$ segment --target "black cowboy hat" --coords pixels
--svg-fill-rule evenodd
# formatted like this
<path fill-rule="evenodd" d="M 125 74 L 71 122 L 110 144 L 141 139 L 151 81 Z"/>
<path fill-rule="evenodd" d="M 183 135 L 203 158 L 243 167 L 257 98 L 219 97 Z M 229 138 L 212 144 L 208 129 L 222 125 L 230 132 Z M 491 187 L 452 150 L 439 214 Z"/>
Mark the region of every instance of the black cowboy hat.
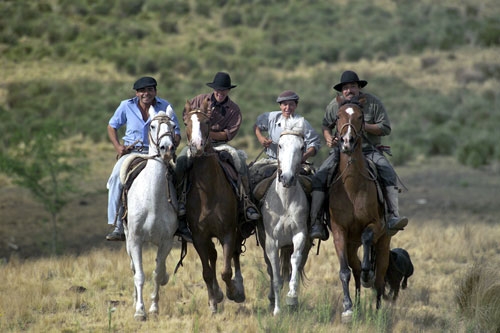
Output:
<path fill-rule="evenodd" d="M 337 91 L 342 92 L 342 86 L 345 84 L 350 83 L 354 83 L 354 82 L 358 83 L 359 87 L 361 88 L 365 87 L 368 83 L 368 82 L 364 80 L 360 80 L 357 74 L 353 71 L 348 70 L 343 72 L 341 76 L 340 83 L 339 83 L 332 87 Z"/>
<path fill-rule="evenodd" d="M 155 87 L 157 86 L 157 82 L 154 78 L 150 77 L 143 77 L 139 79 L 134 83 L 133 88 L 135 90 L 137 90 L 148 87 Z"/>
<path fill-rule="evenodd" d="M 207 87 L 208 86 L 216 90 L 226 90 L 231 89 L 236 87 L 236 85 L 232 85 L 231 83 L 231 79 L 228 73 L 222 72 L 217 72 L 212 83 L 207 83 Z"/>

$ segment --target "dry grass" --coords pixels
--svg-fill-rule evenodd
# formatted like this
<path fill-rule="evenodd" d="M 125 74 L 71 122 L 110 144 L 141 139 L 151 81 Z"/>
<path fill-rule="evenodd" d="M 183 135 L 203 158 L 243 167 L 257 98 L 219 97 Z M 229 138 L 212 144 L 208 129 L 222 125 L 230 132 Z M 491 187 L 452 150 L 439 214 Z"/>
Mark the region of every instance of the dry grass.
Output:
<path fill-rule="evenodd" d="M 300 294 L 301 305 L 297 314 L 285 314 L 280 318 L 273 318 L 267 310 L 267 279 L 261 249 L 255 246 L 255 238 L 248 239 L 248 249 L 243 258 L 243 269 L 247 298 L 244 304 L 236 304 L 226 300 L 217 315 L 210 315 L 200 265 L 192 246 L 183 267 L 161 291 L 160 315 L 142 323 L 134 322 L 131 296 L 133 283 L 128 260 L 123 243 L 91 251 L 83 255 L 22 261 L 14 259 L 0 269 L 5 282 L 0 288 L 1 331 L 63 331 L 67 332 L 88 331 L 106 331 L 110 322 L 111 331 L 184 332 L 300 332 L 305 331 L 328 332 L 332 330 L 364 332 L 376 330 L 402 332 L 416 331 L 437 332 L 460 330 L 455 297 L 458 281 L 468 272 L 477 256 L 463 249 L 482 246 L 476 242 L 496 245 L 488 251 L 500 252 L 500 244 L 494 242 L 500 235 L 498 227 L 478 222 L 472 230 L 465 232 L 464 228 L 444 227 L 437 221 L 413 221 L 413 226 L 395 239 L 394 246 L 403 246 L 409 250 L 416 269 L 409 282 L 409 288 L 404 291 L 396 304 L 385 303 L 380 314 L 375 314 L 373 308 L 373 293 L 369 290 L 363 290 L 362 297 L 364 312 L 352 327 L 342 325 L 339 320 L 341 309 L 341 288 L 338 278 L 338 266 L 331 241 L 323 245 L 319 256 L 312 255 L 307 267 L 309 279 Z M 149 282 L 154 262 L 154 251 L 149 247 L 145 254 L 145 266 Z M 175 248 L 167 262 L 171 274 L 179 255 L 179 249 Z M 497 273 L 500 262 L 498 255 L 490 258 L 488 263 Z M 152 286 L 148 281 L 144 290 L 149 293 Z M 87 289 L 83 292 L 74 289 L 81 286 Z M 483 293 L 489 290 L 483 283 Z M 476 297 L 471 302 L 478 302 Z"/>
<path fill-rule="evenodd" d="M 305 270 L 309 278 L 300 293 L 300 307 L 297 313 L 285 313 L 279 318 L 273 318 L 268 310 L 267 292 L 269 284 L 261 249 L 253 238 L 247 239 L 247 250 L 242 259 L 247 301 L 239 305 L 225 300 L 218 314 L 211 316 L 207 304 L 207 294 L 201 274 L 201 266 L 192 245 L 182 268 L 160 292 L 160 315 L 142 323 L 134 322 L 132 302 L 133 282 L 124 243 L 107 243 L 102 239 L 106 231 L 105 220 L 106 193 L 103 189 L 111 159 L 102 156 L 113 156 L 107 147 L 94 147 L 93 170 L 85 181 L 87 192 L 64 211 L 60 228 L 62 241 L 68 254 L 60 257 L 43 257 L 45 231 L 43 222 L 44 214 L 25 192 L 13 187 L 0 188 L 0 209 L 4 220 L 0 232 L 2 239 L 14 239 L 20 249 L 2 248 L 4 259 L 0 274 L 6 282 L 0 286 L 0 332 L 30 331 L 67 332 L 87 331 L 140 332 L 301 332 L 309 331 L 322 332 L 338 331 L 343 332 L 412 332 L 416 331 L 435 332 L 475 331 L 480 329 L 478 319 L 488 314 L 492 307 L 476 311 L 466 308 L 461 310 L 469 316 L 459 316 L 457 297 L 461 293 L 474 297 L 463 285 L 472 272 L 497 272 L 500 265 L 500 230 L 498 226 L 499 209 L 495 202 L 500 180 L 492 170 L 472 170 L 459 166 L 451 159 L 422 160 L 397 169 L 410 190 L 401 197 L 401 210 L 412 218 L 408 229 L 393 238 L 392 247 L 403 247 L 410 253 L 415 269 L 407 290 L 403 290 L 396 304 L 383 303 L 383 309 L 377 313 L 373 308 L 375 299 L 371 290 L 362 290 L 362 311 L 351 326 L 340 324 L 341 294 L 337 261 L 332 241 L 322 243 L 319 257 L 312 253 Z M 151 274 L 154 262 L 154 250 L 148 247 L 145 253 L 145 269 L 147 273 L 146 296 L 151 290 Z M 495 289 L 494 280 L 484 278 L 477 297 L 464 303 L 477 307 L 478 297 Z M 168 272 L 172 273 L 179 256 L 178 246 L 167 260 Z M 31 230 L 31 238 L 26 236 L 26 229 Z M 78 287 L 84 287 L 86 291 L 78 292 Z M 492 305 L 498 311 L 498 302 Z"/>

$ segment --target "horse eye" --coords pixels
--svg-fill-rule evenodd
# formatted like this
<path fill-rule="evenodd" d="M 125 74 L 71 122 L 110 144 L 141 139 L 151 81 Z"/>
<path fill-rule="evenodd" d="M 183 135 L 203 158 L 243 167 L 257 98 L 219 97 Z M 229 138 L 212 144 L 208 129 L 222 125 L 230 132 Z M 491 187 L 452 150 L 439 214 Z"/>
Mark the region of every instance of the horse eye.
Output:
<path fill-rule="evenodd" d="M 281 144 L 279 144 L 278 147 L 280 150 L 282 148 Z"/>

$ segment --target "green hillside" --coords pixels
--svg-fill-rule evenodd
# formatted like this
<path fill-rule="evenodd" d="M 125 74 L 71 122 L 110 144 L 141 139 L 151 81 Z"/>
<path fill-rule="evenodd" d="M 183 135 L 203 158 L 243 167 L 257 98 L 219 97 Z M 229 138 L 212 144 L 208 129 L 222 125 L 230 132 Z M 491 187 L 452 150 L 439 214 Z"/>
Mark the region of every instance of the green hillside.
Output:
<path fill-rule="evenodd" d="M 337 82 L 343 70 L 351 68 L 370 83 L 365 89 L 381 98 L 389 111 L 394 130 L 387 142 L 393 146 L 393 162 L 397 164 L 424 155 L 454 155 L 461 163 L 476 166 L 500 161 L 500 133 L 495 129 L 500 122 L 499 103 L 500 79 L 500 8 L 494 0 L 439 1 L 381 0 L 370 1 L 282 0 L 39 0 L 5 0 L 0 3 L 0 64 L 2 75 L 0 86 L 0 128 L 4 147 L 13 148 L 18 140 L 26 140 L 49 119 L 57 119 L 64 127 L 64 137 L 79 134 L 96 142 L 106 140 L 106 124 L 120 101 L 133 95 L 132 84 L 138 76 L 153 75 L 159 80 L 159 96 L 170 100 L 179 115 L 186 99 L 210 89 L 204 84 L 211 81 L 216 71 L 228 71 L 238 87 L 230 93 L 244 111 L 244 124 L 235 143 L 252 157 L 257 155 L 257 143 L 252 134 L 253 123 L 259 113 L 278 109 L 274 99 L 284 89 L 296 90 L 302 99 L 298 109 L 319 131 L 325 105 L 335 96 L 331 86 Z M 324 147 L 318 160 L 328 153 Z"/>

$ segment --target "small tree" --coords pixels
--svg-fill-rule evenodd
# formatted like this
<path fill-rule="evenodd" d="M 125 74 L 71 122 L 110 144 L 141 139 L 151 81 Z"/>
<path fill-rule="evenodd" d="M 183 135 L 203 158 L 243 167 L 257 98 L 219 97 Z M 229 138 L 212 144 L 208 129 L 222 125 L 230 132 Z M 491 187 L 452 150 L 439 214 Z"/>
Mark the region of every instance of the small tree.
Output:
<path fill-rule="evenodd" d="M 62 147 L 60 139 L 64 128 L 63 124 L 58 121 L 49 120 L 42 123 L 40 127 L 31 133 L 27 130 L 15 139 L 16 143 L 10 145 L 11 148 L 4 152 L 0 152 L 0 170 L 13 178 L 15 183 L 29 190 L 50 215 L 52 228 L 52 252 L 56 255 L 58 242 L 57 229 L 57 220 L 62 209 L 69 201 L 69 193 L 76 192 L 75 179 L 87 170 L 87 165 L 82 162 L 84 155 L 78 150 L 65 151 Z"/>

